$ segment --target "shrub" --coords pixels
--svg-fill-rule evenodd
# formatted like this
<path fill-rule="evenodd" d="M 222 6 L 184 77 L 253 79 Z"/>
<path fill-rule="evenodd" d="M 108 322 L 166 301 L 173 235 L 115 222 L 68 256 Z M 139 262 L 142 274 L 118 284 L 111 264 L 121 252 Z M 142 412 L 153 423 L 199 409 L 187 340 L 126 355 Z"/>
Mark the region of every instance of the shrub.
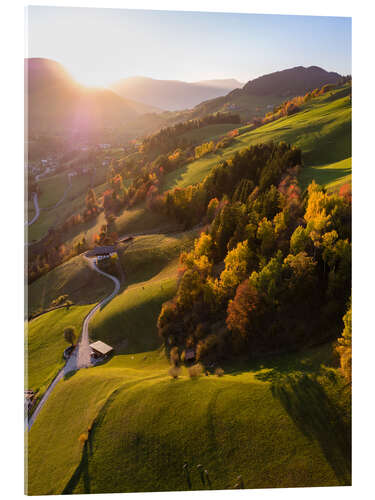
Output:
<path fill-rule="evenodd" d="M 188 373 L 190 377 L 191 378 L 195 378 L 199 377 L 202 373 L 203 372 L 203 368 L 201 364 L 199 363 L 196 364 L 188 368 Z"/>
<path fill-rule="evenodd" d="M 224 374 L 224 370 L 222 368 L 218 367 L 217 369 L 216 367 L 215 374 L 216 375 L 219 377 L 222 377 Z"/>
<path fill-rule="evenodd" d="M 181 370 L 179 367 L 175 366 L 171 366 L 171 367 L 168 372 L 170 376 L 174 379 L 177 379 L 180 374 Z"/>
<path fill-rule="evenodd" d="M 84 445 L 86 442 L 88 438 L 88 433 L 82 433 L 79 437 L 78 439 L 81 445 Z"/>

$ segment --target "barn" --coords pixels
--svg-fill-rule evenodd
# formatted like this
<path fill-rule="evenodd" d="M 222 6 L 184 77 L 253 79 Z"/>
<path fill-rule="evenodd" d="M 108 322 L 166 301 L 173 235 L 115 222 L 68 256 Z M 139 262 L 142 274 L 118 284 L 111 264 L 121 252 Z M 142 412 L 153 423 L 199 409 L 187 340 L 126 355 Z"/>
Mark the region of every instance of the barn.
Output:
<path fill-rule="evenodd" d="M 86 254 L 87 257 L 97 257 L 98 260 L 101 260 L 103 258 L 107 258 L 116 253 L 116 247 L 117 246 L 114 245 L 110 246 L 99 246 L 87 251 Z"/>
<path fill-rule="evenodd" d="M 89 345 L 92 351 L 92 352 L 91 356 L 95 358 L 95 359 L 104 358 L 108 356 L 109 354 L 113 352 L 113 348 L 110 346 L 99 340 Z"/>

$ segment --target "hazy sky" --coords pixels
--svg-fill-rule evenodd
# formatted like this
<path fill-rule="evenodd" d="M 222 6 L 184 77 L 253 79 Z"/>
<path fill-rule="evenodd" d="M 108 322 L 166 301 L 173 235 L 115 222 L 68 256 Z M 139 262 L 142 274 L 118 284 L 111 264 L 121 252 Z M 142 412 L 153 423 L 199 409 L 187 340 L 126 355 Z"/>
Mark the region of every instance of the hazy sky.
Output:
<path fill-rule="evenodd" d="M 216 78 L 235 78 L 244 82 L 261 75 L 290 67 L 315 65 L 344 74 L 351 74 L 351 18 L 263 15 L 255 14 L 234 14 L 185 12 L 49 7 L 28 7 L 28 48 L 26 56 L 51 58 L 62 63 L 80 83 L 92 85 L 105 85 L 124 77 L 139 75 L 162 79 L 175 79 L 189 81 Z"/>

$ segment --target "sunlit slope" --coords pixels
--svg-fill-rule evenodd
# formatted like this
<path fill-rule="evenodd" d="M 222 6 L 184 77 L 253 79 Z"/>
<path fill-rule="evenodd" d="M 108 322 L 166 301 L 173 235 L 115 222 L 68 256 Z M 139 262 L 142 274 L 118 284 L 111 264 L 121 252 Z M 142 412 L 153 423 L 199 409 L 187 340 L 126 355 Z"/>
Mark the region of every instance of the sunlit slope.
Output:
<path fill-rule="evenodd" d="M 181 251 L 191 248 L 196 233 L 193 231 L 171 235 L 153 235 L 138 237 L 123 255 L 121 260 L 125 275 L 125 288 L 112 301 L 96 314 L 90 326 L 90 338 L 102 340 L 115 347 L 117 353 L 122 352 L 134 352 L 145 351 L 157 347 L 160 342 L 158 337 L 156 323 L 163 303 L 173 297 L 176 291 L 178 271 L 178 257 Z"/>
<path fill-rule="evenodd" d="M 41 193 L 38 200 L 40 208 L 47 208 L 52 206 L 56 204 L 63 196 L 65 191 L 68 186 L 68 176 L 64 173 L 53 176 L 40 179 L 39 184 L 40 189 Z"/>
<path fill-rule="evenodd" d="M 205 141 L 212 140 L 217 140 L 225 135 L 229 131 L 237 128 L 239 124 L 229 124 L 215 124 L 202 127 L 188 131 L 181 135 L 181 138 L 183 138 L 198 144 Z"/>
<path fill-rule="evenodd" d="M 343 185 L 347 183 L 351 183 L 352 175 L 352 158 L 350 157 L 343 160 L 325 165 L 321 165 L 306 167 L 302 170 L 300 177 L 301 186 L 304 188 L 308 186 L 313 178 L 317 183 L 325 186 L 329 190 L 338 190 Z"/>
<path fill-rule="evenodd" d="M 212 375 L 191 381 L 184 370 L 180 379 L 172 380 L 167 374 L 168 367 L 157 352 L 116 357 L 106 365 L 81 371 L 66 380 L 60 382 L 42 410 L 30 432 L 29 470 L 30 494 L 184 490 L 188 488 L 182 467 L 186 460 L 191 468 L 190 478 L 192 489 L 203 489 L 196 467 L 200 463 L 208 470 L 212 489 L 232 488 L 241 474 L 246 488 L 316 486 L 348 484 L 350 467 L 346 446 L 341 440 L 346 425 L 344 409 L 337 406 L 338 394 L 343 388 L 332 370 L 329 376 L 307 376 L 313 369 L 311 351 L 303 354 L 269 360 L 262 366 L 254 364 L 220 378 Z M 87 445 L 80 444 L 79 437 L 90 429 Z M 321 362 L 322 352 L 316 358 Z"/>
<path fill-rule="evenodd" d="M 112 291 L 113 285 L 111 281 L 103 276 L 93 271 L 82 256 L 77 256 L 53 269 L 43 276 L 38 279 L 28 286 L 28 310 L 29 314 L 34 313 L 39 310 L 49 309 L 51 301 L 62 295 L 68 294 L 70 299 L 76 304 L 90 304 L 98 301 Z"/>
<path fill-rule="evenodd" d="M 231 146 L 216 154 L 210 154 L 195 161 L 167 175 L 164 184 L 164 189 L 170 189 L 174 187 L 184 187 L 201 181 L 220 160 L 229 158 L 236 152 L 253 144 L 271 141 L 285 141 L 301 148 L 303 153 L 304 168 L 301 175 L 305 187 L 313 179 L 317 177 L 316 168 L 322 166 L 328 166 L 351 157 L 351 101 L 349 95 L 349 88 L 343 88 L 314 99 L 299 112 L 294 115 L 280 119 L 238 136 Z M 319 176 L 320 180 L 324 185 L 338 180 L 343 176 L 340 169 L 336 169 L 336 175 L 331 175 L 331 171 L 323 169 Z M 246 131 L 246 126 L 238 131 Z"/>
<path fill-rule="evenodd" d="M 47 313 L 29 322 L 26 341 L 27 355 L 27 375 L 26 384 L 27 388 L 43 393 L 55 376 L 60 368 L 64 365 L 63 352 L 68 345 L 64 339 L 63 334 L 64 328 L 71 326 L 75 327 L 79 335 L 83 321 L 92 306 L 73 306 L 68 310 L 65 308 L 58 309 Z"/>
<path fill-rule="evenodd" d="M 29 242 L 38 240 L 45 236 L 50 228 L 55 228 L 61 224 L 71 215 L 83 211 L 85 203 L 85 198 L 88 190 L 93 184 L 96 196 L 100 196 L 105 190 L 105 169 L 101 171 L 97 171 L 94 176 L 85 175 L 72 177 L 72 186 L 67 190 L 68 187 L 67 174 L 61 174 L 40 180 L 40 184 L 42 192 L 39 198 L 39 204 L 42 210 L 39 217 L 36 222 L 29 226 L 28 233 Z M 57 207 L 53 207 L 61 200 Z M 65 198 L 62 199 L 65 193 Z"/>

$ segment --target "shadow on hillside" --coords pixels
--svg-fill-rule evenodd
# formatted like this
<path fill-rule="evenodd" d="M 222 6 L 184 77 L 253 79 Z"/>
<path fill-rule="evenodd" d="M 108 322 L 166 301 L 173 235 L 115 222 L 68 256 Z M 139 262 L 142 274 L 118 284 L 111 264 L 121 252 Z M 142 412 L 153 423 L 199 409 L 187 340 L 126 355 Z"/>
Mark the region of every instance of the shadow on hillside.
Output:
<path fill-rule="evenodd" d="M 307 438 L 317 442 L 341 485 L 351 485 L 351 430 L 349 425 L 345 423 L 339 410 L 315 378 L 306 374 L 299 374 L 285 377 L 272 384 L 271 391 L 274 397 L 279 400 L 292 420 Z"/>
<path fill-rule="evenodd" d="M 246 360 L 237 360 L 235 364 L 222 365 L 226 374 L 234 376 L 240 375 L 246 372 L 253 372 L 259 381 L 275 383 L 276 381 L 294 373 L 315 373 L 319 371 L 322 364 L 331 365 L 333 364 L 332 352 L 330 347 L 324 346 L 302 352 L 278 353 L 270 355 L 262 354 L 258 359 Z"/>
<path fill-rule="evenodd" d="M 168 190 L 173 189 L 176 185 L 178 183 L 182 180 L 183 176 L 187 172 L 189 163 L 185 165 L 180 167 L 176 170 L 170 173 L 165 180 L 161 187 L 161 191 L 164 192 Z"/>
<path fill-rule="evenodd" d="M 351 173 L 351 167 L 337 168 L 328 168 L 320 169 L 320 165 L 308 167 L 309 171 L 305 174 L 307 178 L 307 174 L 318 182 L 324 182 L 324 184 L 328 184 L 335 181 L 338 181 Z M 347 158 L 343 158 L 336 161 L 342 161 Z"/>
<path fill-rule="evenodd" d="M 65 373 L 63 378 L 65 382 L 67 380 L 68 380 L 75 375 L 78 371 L 78 369 L 76 369 Z"/>
<path fill-rule="evenodd" d="M 90 477 L 89 472 L 89 458 L 92 454 L 92 438 L 89 432 L 89 437 L 85 442 L 83 446 L 82 457 L 80 462 L 78 466 L 68 483 L 65 487 L 62 493 L 63 495 L 68 494 L 73 494 L 76 488 L 82 479 L 82 483 L 83 489 L 82 493 L 91 493 Z"/>

